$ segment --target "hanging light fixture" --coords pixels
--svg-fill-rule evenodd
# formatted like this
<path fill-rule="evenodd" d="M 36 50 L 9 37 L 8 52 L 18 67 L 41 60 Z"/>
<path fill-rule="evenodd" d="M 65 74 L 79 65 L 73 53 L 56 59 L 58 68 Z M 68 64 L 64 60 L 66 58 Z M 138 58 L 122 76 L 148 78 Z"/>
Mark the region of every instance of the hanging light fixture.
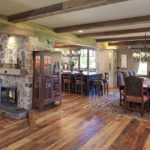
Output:
<path fill-rule="evenodd" d="M 80 49 L 79 51 L 78 49 L 78 55 L 82 54 L 81 53 Z"/>
<path fill-rule="evenodd" d="M 132 58 L 133 56 L 136 60 L 144 62 L 149 61 L 150 61 L 150 52 L 148 48 L 147 49 L 146 36 L 146 32 L 145 35 L 145 40 L 144 49 L 140 49 L 138 53 L 134 52 L 136 53 L 133 53 Z"/>

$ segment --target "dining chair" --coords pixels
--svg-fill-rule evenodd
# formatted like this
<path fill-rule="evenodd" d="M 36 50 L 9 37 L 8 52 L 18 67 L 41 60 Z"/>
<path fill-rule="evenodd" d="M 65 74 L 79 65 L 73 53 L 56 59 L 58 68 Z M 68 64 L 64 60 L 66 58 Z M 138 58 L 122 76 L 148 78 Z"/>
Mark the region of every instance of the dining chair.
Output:
<path fill-rule="evenodd" d="M 133 72 L 134 76 L 138 76 L 136 71 L 134 70 Z"/>
<path fill-rule="evenodd" d="M 75 82 L 75 93 L 80 92 L 82 95 L 83 91 L 86 93 L 86 87 L 83 74 L 81 73 L 76 73 L 74 74 Z"/>
<path fill-rule="evenodd" d="M 123 74 L 124 78 L 130 76 L 129 73 L 130 72 L 123 72 Z"/>
<path fill-rule="evenodd" d="M 127 109 L 130 110 L 141 112 L 141 116 L 143 116 L 145 112 L 147 112 L 150 108 L 150 106 L 149 95 L 144 95 L 143 92 L 144 94 L 143 85 L 143 80 L 144 79 L 140 78 L 134 76 L 130 76 L 125 78 L 125 103 L 124 108 L 125 106 L 125 112 L 127 112 Z M 133 104 L 135 105 L 132 105 Z"/>
<path fill-rule="evenodd" d="M 130 71 L 129 74 L 130 76 L 134 76 L 134 75 L 133 71 Z"/>
<path fill-rule="evenodd" d="M 119 85 L 120 99 L 120 106 L 122 106 L 122 104 L 124 101 L 125 97 L 124 84 L 124 80 L 123 73 L 120 72 L 119 75 Z"/>

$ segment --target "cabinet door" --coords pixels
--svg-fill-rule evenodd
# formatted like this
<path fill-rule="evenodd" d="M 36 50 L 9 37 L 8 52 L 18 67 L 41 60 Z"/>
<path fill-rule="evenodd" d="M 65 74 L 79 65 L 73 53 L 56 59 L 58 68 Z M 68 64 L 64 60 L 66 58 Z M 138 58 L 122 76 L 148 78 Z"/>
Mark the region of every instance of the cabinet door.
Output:
<path fill-rule="evenodd" d="M 42 95 L 41 90 L 42 79 L 41 70 L 41 55 L 39 53 L 35 53 L 37 54 L 34 54 L 34 71 L 33 86 L 33 106 L 40 106 L 41 102 L 41 93 Z"/>
<path fill-rule="evenodd" d="M 60 69 L 61 65 L 60 63 L 61 61 L 61 56 L 58 52 L 58 54 L 56 53 L 54 54 L 53 55 L 53 97 L 56 97 L 61 95 L 61 78 L 60 71 L 61 67 Z"/>
<path fill-rule="evenodd" d="M 43 58 L 43 104 L 44 104 L 48 103 L 51 99 L 52 95 L 52 56 L 48 53 L 44 53 Z"/>

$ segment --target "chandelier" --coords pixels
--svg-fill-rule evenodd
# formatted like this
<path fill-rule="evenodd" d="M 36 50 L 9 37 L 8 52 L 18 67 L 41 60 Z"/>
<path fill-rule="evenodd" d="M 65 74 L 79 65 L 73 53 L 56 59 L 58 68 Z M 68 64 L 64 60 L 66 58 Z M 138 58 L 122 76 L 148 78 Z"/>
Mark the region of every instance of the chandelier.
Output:
<path fill-rule="evenodd" d="M 134 52 L 132 56 L 133 56 L 133 58 L 139 61 L 145 62 L 150 61 L 150 52 L 148 48 L 147 50 L 146 43 L 146 33 L 145 36 L 145 42 L 144 49 L 140 49 L 139 52 Z"/>

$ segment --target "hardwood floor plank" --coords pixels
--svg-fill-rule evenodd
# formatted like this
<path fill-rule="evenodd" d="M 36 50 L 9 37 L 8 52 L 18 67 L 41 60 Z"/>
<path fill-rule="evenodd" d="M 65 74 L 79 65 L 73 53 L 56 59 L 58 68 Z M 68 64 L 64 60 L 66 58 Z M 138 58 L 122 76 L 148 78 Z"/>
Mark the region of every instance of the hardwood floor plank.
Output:
<path fill-rule="evenodd" d="M 27 118 L 20 120 L 16 121 L 2 116 L 0 114 L 0 149 L 9 150 L 30 150 L 34 149 L 39 150 L 78 150 L 76 149 L 85 150 L 143 150 L 149 150 L 150 144 L 150 122 L 146 121 L 129 118 L 112 114 L 105 113 L 98 111 L 83 108 L 86 106 L 97 98 L 97 96 L 89 97 L 88 96 L 63 93 L 63 105 L 58 105 L 60 104 L 46 106 L 42 111 L 35 111 L 35 117 L 36 127 L 32 129 L 29 126 Z"/>
<path fill-rule="evenodd" d="M 145 128 L 143 131 L 144 132 L 140 132 L 142 133 L 138 136 L 137 142 L 135 148 L 135 150 L 139 150 L 143 149 L 147 139 L 150 133 L 150 129 Z M 150 147 L 149 148 L 150 150 Z"/>
<path fill-rule="evenodd" d="M 95 149 L 108 150 L 111 144 L 119 135 L 122 131 L 128 124 L 131 120 L 132 119 L 126 118 L 120 118 L 119 115 L 116 119 L 114 119 L 112 124 L 111 125 L 109 124 L 105 126 L 102 130 L 103 131 L 100 131 L 95 135 L 93 139 L 92 139 L 81 147 L 80 150 L 92 150 L 90 149 L 94 150 Z M 118 118 L 119 117 L 119 120 Z"/>
<path fill-rule="evenodd" d="M 143 148 L 143 150 L 149 150 L 150 148 L 150 134 L 149 134 L 147 139 Z"/>
<path fill-rule="evenodd" d="M 129 139 L 136 130 L 137 129 L 139 125 L 139 121 L 135 119 L 132 119 L 128 125 L 126 126 L 118 137 L 110 147 L 109 149 L 112 150 L 117 150 L 124 149 L 124 148 L 128 142 Z M 118 146 L 119 144 L 119 148 Z"/>

